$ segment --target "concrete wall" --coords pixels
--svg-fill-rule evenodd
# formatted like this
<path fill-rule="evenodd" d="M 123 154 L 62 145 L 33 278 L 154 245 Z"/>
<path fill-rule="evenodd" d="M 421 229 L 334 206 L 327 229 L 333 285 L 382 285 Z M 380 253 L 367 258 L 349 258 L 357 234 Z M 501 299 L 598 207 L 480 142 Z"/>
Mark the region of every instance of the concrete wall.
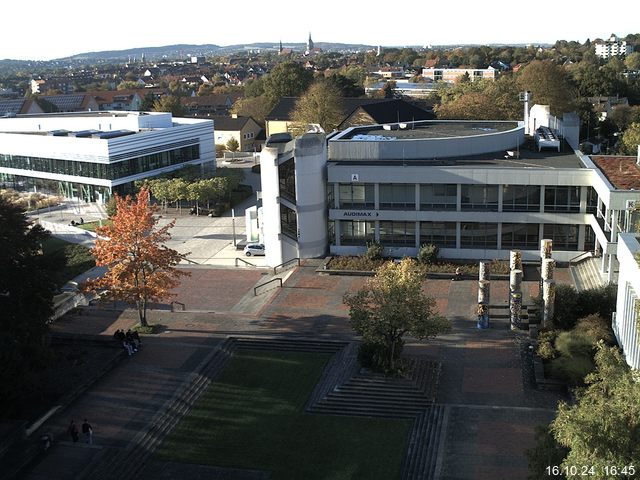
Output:
<path fill-rule="evenodd" d="M 619 235 L 617 258 L 620 264 L 615 319 L 613 323 L 613 329 L 619 343 L 623 349 L 627 363 L 634 368 L 640 368 L 640 350 L 638 332 L 636 324 L 637 313 L 636 304 L 640 290 L 640 268 L 633 255 L 640 250 L 640 244 L 635 234 L 625 233 Z"/>

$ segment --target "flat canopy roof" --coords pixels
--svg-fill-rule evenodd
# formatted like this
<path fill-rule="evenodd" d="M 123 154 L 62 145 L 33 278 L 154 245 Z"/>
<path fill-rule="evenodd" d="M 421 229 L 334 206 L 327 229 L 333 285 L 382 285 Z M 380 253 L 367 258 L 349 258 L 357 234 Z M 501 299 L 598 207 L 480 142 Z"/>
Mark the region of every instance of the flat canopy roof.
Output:
<path fill-rule="evenodd" d="M 373 141 L 439 138 L 448 138 L 484 135 L 512 130 L 518 127 L 518 122 L 508 121 L 479 121 L 475 122 L 465 121 L 423 121 L 421 122 L 398 123 L 387 125 L 377 125 L 366 127 L 357 127 L 343 135 L 335 138 L 341 140 L 369 140 Z"/>

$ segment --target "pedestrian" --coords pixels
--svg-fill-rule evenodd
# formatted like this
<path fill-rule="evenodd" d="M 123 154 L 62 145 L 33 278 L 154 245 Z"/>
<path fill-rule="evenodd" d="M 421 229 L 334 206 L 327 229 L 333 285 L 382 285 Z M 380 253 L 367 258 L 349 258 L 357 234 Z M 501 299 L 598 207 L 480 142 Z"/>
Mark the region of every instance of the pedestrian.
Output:
<path fill-rule="evenodd" d="M 79 438 L 79 433 L 76 425 L 74 421 L 72 419 L 67 431 L 71 437 L 71 438 L 74 443 L 78 442 Z"/>
<path fill-rule="evenodd" d="M 84 423 L 82 425 L 82 432 L 85 439 L 86 443 L 91 444 L 92 444 L 92 426 L 89 424 L 87 419 L 84 419 Z"/>

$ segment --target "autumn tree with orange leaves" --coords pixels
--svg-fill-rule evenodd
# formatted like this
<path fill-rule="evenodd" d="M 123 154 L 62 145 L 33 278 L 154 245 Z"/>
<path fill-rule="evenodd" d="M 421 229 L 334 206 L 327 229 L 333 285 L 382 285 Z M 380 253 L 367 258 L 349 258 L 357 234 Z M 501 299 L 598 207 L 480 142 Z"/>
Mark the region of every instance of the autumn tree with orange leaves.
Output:
<path fill-rule="evenodd" d="M 96 265 L 108 267 L 106 273 L 101 277 L 89 280 L 84 289 L 92 291 L 105 290 L 106 298 L 124 301 L 137 307 L 141 326 L 148 327 L 146 313 L 149 302 L 161 301 L 172 296 L 171 289 L 177 286 L 179 277 L 189 274 L 175 268 L 183 256 L 176 251 L 163 245 L 170 237 L 169 230 L 175 225 L 175 220 L 160 228 L 156 227 L 158 220 L 154 215 L 158 206 L 149 204 L 149 189 L 142 187 L 136 199 L 116 197 L 117 211 L 110 224 L 96 229 L 98 238 L 92 252 L 96 260 Z"/>

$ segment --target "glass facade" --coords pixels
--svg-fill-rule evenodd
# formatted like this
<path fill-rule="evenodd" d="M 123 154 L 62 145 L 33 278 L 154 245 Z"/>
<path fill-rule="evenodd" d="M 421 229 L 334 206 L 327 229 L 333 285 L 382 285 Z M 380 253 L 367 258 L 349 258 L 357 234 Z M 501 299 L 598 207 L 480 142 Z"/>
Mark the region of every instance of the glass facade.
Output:
<path fill-rule="evenodd" d="M 539 246 L 539 224 L 523 224 L 503 223 L 502 226 L 501 243 L 502 249 L 509 249 L 513 248 L 526 249 L 537 249 Z"/>
<path fill-rule="evenodd" d="M 295 166 L 294 159 L 292 158 L 284 162 L 278 166 L 279 184 L 279 195 L 295 204 L 296 201 L 295 182 Z"/>
<path fill-rule="evenodd" d="M 540 211 L 540 186 L 530 185 L 503 185 L 503 194 L 502 211 Z"/>
<path fill-rule="evenodd" d="M 461 225 L 461 248 L 493 249 L 497 249 L 497 223 L 469 223 L 463 222 Z"/>
<path fill-rule="evenodd" d="M 340 241 L 341 245 L 351 245 L 364 246 L 369 242 L 373 242 L 375 239 L 375 222 L 342 220 L 340 223 Z"/>
<path fill-rule="evenodd" d="M 0 167 L 12 168 L 17 169 L 101 179 L 114 180 L 182 163 L 200 158 L 200 152 L 199 145 L 191 145 L 163 152 L 150 154 L 106 164 L 81 161 L 66 160 L 47 158 L 0 154 Z"/>
<path fill-rule="evenodd" d="M 443 248 L 456 248 L 456 222 L 420 222 L 420 244 L 433 244 Z"/>
<path fill-rule="evenodd" d="M 339 189 L 339 204 L 341 209 L 373 209 L 375 206 L 374 191 L 374 184 L 340 184 Z"/>
<path fill-rule="evenodd" d="M 296 212 L 285 205 L 281 204 L 280 207 L 281 233 L 294 239 L 297 241 L 298 236 L 297 219 Z"/>
<path fill-rule="evenodd" d="M 403 210 L 410 209 L 415 210 L 415 184 L 379 184 L 379 203 L 380 209 L 398 209 Z"/>
<path fill-rule="evenodd" d="M 390 246 L 415 247 L 415 222 L 395 221 L 380 221 L 379 234 L 379 241 L 383 246 Z"/>
<path fill-rule="evenodd" d="M 461 187 L 461 209 L 464 211 L 498 211 L 498 185 L 467 185 L 463 184 Z"/>
<path fill-rule="evenodd" d="M 550 238 L 553 242 L 553 250 L 577 250 L 578 246 L 578 236 L 579 226 L 577 225 L 561 224 L 544 224 L 544 238 Z"/>
<path fill-rule="evenodd" d="M 545 199 L 544 212 L 579 212 L 580 208 L 580 187 L 574 186 L 545 186 Z"/>
<path fill-rule="evenodd" d="M 457 206 L 457 184 L 424 184 L 420 186 L 420 210 L 456 210 Z"/>

